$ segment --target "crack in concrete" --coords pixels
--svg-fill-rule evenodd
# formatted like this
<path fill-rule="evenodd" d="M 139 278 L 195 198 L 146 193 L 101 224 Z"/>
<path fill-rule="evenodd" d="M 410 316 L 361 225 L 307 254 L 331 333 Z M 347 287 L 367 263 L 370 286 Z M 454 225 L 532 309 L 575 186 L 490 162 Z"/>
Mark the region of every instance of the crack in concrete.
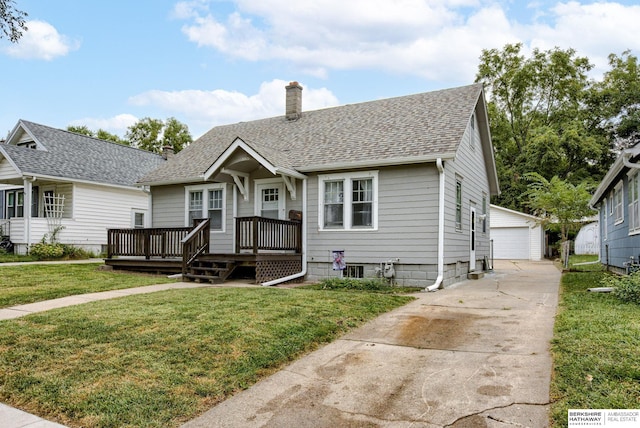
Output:
<path fill-rule="evenodd" d="M 484 413 L 496 410 L 506 409 L 510 407 L 519 405 L 526 406 L 547 406 L 551 404 L 551 401 L 543 403 L 527 402 L 513 402 L 505 405 L 484 409 L 465 416 L 461 417 L 457 419 L 451 423 L 443 426 L 443 428 L 453 427 L 457 423 L 476 416 L 483 416 Z M 515 426 L 525 427 L 525 425 L 520 424 L 516 422 L 513 422 L 502 420 L 490 415 L 486 415 L 487 418 L 498 422 L 507 424 Z"/>

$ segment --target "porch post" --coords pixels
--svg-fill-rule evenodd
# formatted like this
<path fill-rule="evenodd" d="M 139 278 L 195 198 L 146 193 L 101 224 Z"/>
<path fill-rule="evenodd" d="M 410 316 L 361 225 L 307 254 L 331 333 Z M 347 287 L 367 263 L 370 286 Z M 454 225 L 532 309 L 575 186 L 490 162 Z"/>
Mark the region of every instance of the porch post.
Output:
<path fill-rule="evenodd" d="M 27 253 L 29 252 L 31 243 L 31 216 L 32 194 L 32 180 L 25 177 L 23 180 L 23 215 L 24 223 L 25 231 L 24 229 L 26 243 L 27 247 Z M 17 200 L 16 202 L 16 208 L 17 206 Z"/>

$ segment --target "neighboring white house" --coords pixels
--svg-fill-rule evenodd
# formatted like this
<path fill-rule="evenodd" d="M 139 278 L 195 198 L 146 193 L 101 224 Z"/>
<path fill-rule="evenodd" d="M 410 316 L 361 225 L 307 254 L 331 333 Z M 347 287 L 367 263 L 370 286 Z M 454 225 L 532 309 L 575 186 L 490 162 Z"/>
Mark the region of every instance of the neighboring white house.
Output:
<path fill-rule="evenodd" d="M 490 235 L 493 242 L 493 255 L 494 259 L 506 259 L 529 260 L 537 261 L 542 259 L 544 254 L 544 230 L 537 217 L 516 211 L 494 205 L 491 205 L 490 228 Z"/>
<path fill-rule="evenodd" d="M 107 228 L 143 227 L 150 224 L 149 211 L 149 194 L 135 184 L 138 179 L 164 162 L 163 157 L 153 153 L 114 143 L 26 121 L 20 120 L 4 143 L 0 144 L 0 184 L 7 185 L 2 188 L 0 226 L 4 235 L 8 235 L 17 253 L 22 254 L 28 252 L 28 247 L 57 231 L 57 241 L 100 253 L 107 242 Z"/>
<path fill-rule="evenodd" d="M 575 240 L 575 254 L 582 255 L 595 255 L 599 254 L 600 247 L 599 226 L 599 222 L 596 221 L 583 226 L 578 233 Z"/>

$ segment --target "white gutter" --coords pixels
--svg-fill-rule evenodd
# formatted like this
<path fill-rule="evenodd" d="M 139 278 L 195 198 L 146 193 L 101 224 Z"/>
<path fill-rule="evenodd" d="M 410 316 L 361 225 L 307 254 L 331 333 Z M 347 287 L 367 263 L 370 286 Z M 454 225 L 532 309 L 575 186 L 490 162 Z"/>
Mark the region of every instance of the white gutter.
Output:
<path fill-rule="evenodd" d="M 307 199 L 307 179 L 303 178 L 302 197 L 302 204 L 303 208 L 302 219 L 302 270 L 295 274 L 262 283 L 261 286 L 271 286 L 303 277 L 306 275 L 307 271 Z"/>
<path fill-rule="evenodd" d="M 439 172 L 439 189 L 438 232 L 438 274 L 435 283 L 425 288 L 425 291 L 431 292 L 436 290 L 441 287 L 444 274 L 444 214 L 445 192 L 445 177 L 444 166 L 441 158 L 437 158 L 436 165 Z"/>
<path fill-rule="evenodd" d="M 640 164 L 638 163 L 632 163 L 630 160 L 635 154 L 631 152 L 625 151 L 622 156 L 623 162 L 625 166 L 631 169 L 640 169 Z"/>

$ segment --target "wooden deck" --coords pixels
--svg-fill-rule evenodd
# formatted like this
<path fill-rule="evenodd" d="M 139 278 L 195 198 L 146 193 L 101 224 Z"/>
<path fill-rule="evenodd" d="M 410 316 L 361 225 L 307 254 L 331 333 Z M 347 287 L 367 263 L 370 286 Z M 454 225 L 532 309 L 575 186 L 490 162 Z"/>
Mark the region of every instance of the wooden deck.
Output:
<path fill-rule="evenodd" d="M 210 239 L 209 223 L 207 219 L 197 222 L 192 228 L 111 229 L 108 233 L 108 255 L 104 262 L 113 269 L 172 274 L 181 274 L 185 280 L 220 282 L 230 278 L 254 279 L 256 284 L 292 275 L 302 270 L 301 242 L 301 223 L 297 221 L 276 220 L 259 217 L 243 217 L 236 219 L 236 253 L 209 253 Z"/>

